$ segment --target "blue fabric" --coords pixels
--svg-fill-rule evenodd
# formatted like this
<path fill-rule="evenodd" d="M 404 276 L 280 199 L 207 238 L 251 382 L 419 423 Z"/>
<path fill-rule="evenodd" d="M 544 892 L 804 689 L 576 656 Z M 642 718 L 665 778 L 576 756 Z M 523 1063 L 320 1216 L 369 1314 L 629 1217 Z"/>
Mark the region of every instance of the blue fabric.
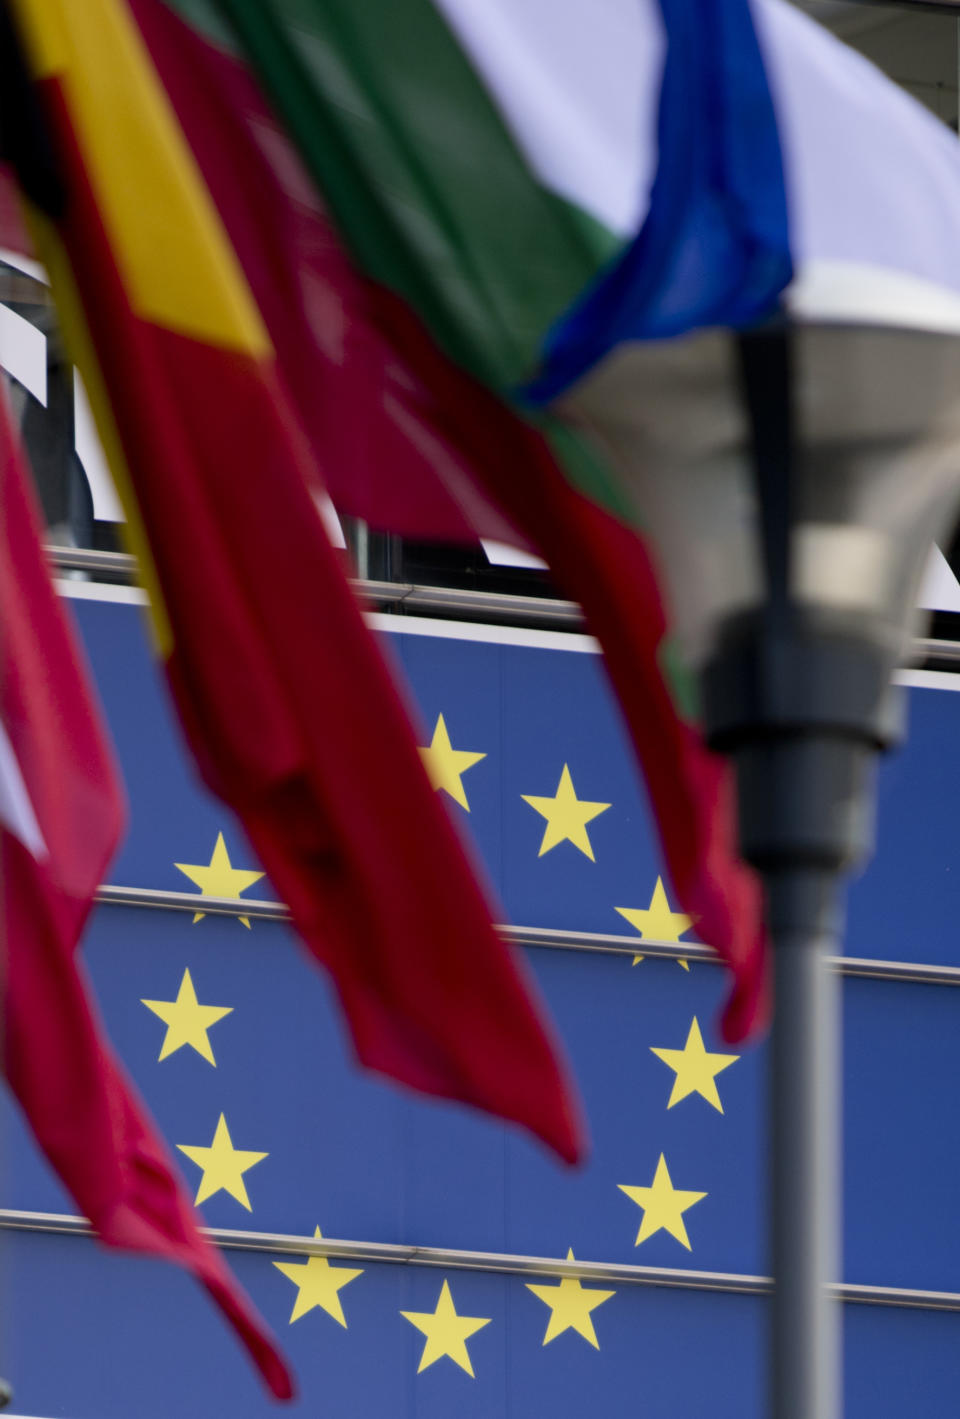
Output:
<path fill-rule="evenodd" d="M 547 404 L 621 341 L 674 337 L 698 328 L 722 326 L 742 328 L 771 313 L 792 272 L 783 164 L 773 102 L 748 0 L 660 0 L 667 38 L 658 123 L 659 158 L 647 217 L 637 237 L 550 331 L 541 374 L 521 392 L 533 404 Z"/>

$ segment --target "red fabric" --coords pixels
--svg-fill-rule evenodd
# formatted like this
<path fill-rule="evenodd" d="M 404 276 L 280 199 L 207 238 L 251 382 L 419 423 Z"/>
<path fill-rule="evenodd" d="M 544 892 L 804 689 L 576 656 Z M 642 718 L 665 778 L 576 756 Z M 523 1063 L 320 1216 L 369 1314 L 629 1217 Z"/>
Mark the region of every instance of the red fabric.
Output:
<path fill-rule="evenodd" d="M 725 1039 L 736 1043 L 764 1027 L 770 1010 L 760 880 L 737 856 L 734 780 L 728 764 L 708 751 L 697 729 L 680 718 L 660 668 L 660 651 L 666 629 L 653 566 L 641 538 L 568 486 L 542 439 L 527 437 L 525 454 L 519 447 L 477 464 L 478 476 L 540 548 L 559 584 L 583 607 L 589 628 L 597 637 L 646 782 L 671 880 L 685 912 L 693 918 L 697 938 L 712 945 L 733 970 L 733 987 L 720 1022 Z M 403 334 L 409 358 L 413 334 L 403 312 L 388 299 L 385 303 Z M 522 455 L 525 476 L 512 479 L 504 472 Z M 521 430 L 503 425 L 504 439 L 520 443 Z M 487 423 L 493 412 L 474 408 L 473 421 Z M 438 389 L 449 381 L 449 370 L 437 370 Z M 437 358 L 431 349 L 423 358 Z"/>
<path fill-rule="evenodd" d="M 130 4 L 239 257 L 277 351 L 278 370 L 310 442 L 315 464 L 338 510 L 405 535 L 474 543 L 478 535 L 523 546 L 523 539 L 471 476 L 471 458 L 418 416 L 409 367 L 390 350 L 371 317 L 367 287 L 353 272 L 323 214 L 314 191 L 297 158 L 270 115 L 251 76 L 241 65 L 203 40 L 165 5 L 154 0 L 130 0 Z"/>
<path fill-rule="evenodd" d="M 0 828 L 0 877 L 6 979 L 5 1062 L 7 1077 L 41 1147 L 82 1211 L 107 1244 L 162 1257 L 186 1267 L 207 1287 L 254 1357 L 275 1395 L 291 1395 L 290 1377 L 272 1341 L 215 1249 L 198 1233 L 192 1207 L 166 1149 L 104 1037 L 75 951 L 96 889 L 115 850 L 124 821 L 124 804 L 94 701 L 67 621 L 44 566 L 35 511 L 6 416 L 0 401 L 0 720 L 6 729 L 47 850 L 34 855 L 8 827 Z"/>
<path fill-rule="evenodd" d="M 410 374 L 408 386 L 417 391 L 416 417 L 471 460 L 473 477 L 549 563 L 557 583 L 583 607 L 590 629 L 597 637 L 648 788 L 670 876 L 684 910 L 694 918 L 698 937 L 713 946 L 733 970 L 733 989 L 722 1017 L 724 1037 L 737 1042 L 765 1025 L 769 1008 L 760 882 L 737 855 L 734 786 L 729 765 L 708 751 L 696 727 L 681 720 L 659 664 L 666 627 L 654 568 L 642 538 L 571 487 L 542 438 L 441 354 L 407 306 L 389 293 L 371 286 L 366 294 L 368 307 L 396 360 L 402 358 Z"/>
<path fill-rule="evenodd" d="M 428 784 L 404 710 L 323 530 L 310 490 L 310 450 L 271 364 L 200 344 L 136 318 L 128 307 L 85 175 L 60 89 L 52 83 L 43 86 L 70 186 L 62 230 L 149 536 L 175 641 L 167 669 L 183 725 L 204 779 L 237 812 L 309 948 L 334 976 L 360 1061 L 425 1092 L 459 1099 L 522 1124 L 572 1162 L 581 1152 L 579 1119 L 519 960 L 491 928 L 488 906 L 440 801 Z"/>
<path fill-rule="evenodd" d="M 252 79 L 237 61 L 213 48 L 157 0 L 132 0 L 135 12 L 271 330 L 280 368 L 310 431 L 312 447 L 338 506 L 390 531 L 421 537 L 499 536 L 541 552 L 559 584 L 582 605 L 601 646 L 648 786 L 674 888 L 697 930 L 733 966 L 734 986 L 722 1020 L 726 1038 L 737 1041 L 764 1024 L 767 1008 L 759 883 L 736 855 L 732 777 L 726 765 L 708 752 L 695 728 L 679 718 L 658 662 L 665 626 L 656 578 L 643 540 L 570 487 L 541 438 L 494 398 L 445 359 L 406 306 L 356 273 L 312 195 L 297 158 L 272 120 Z M 493 506 L 510 531 L 494 532 L 487 510 Z M 451 488 L 456 488 L 460 521 L 451 517 Z"/>
<path fill-rule="evenodd" d="M 0 162 L 0 248 L 28 257 L 33 255 L 29 237 L 23 222 L 16 182 L 7 164 Z"/>

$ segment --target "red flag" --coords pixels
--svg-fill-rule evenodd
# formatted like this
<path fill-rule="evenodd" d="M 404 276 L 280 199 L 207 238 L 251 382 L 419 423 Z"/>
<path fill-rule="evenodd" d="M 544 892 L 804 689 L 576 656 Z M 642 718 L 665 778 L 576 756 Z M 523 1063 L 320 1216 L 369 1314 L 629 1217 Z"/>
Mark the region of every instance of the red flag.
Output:
<path fill-rule="evenodd" d="M 167 1151 L 105 1039 L 76 952 L 80 934 L 123 827 L 124 807 L 110 752 L 74 640 L 43 561 L 36 514 L 3 403 L 0 398 L 0 912 L 5 969 L 4 1054 L 7 1077 L 43 1151 L 104 1243 L 168 1259 L 188 1269 L 203 1283 L 247 1347 L 275 1396 L 290 1397 L 292 1381 L 273 1341 L 216 1250 L 198 1233 L 192 1206 Z"/>
<path fill-rule="evenodd" d="M 682 719 L 666 682 L 662 661 L 665 624 L 653 568 L 641 538 L 576 490 L 558 468 L 544 439 L 442 355 L 409 306 L 360 275 L 345 254 L 299 162 L 242 62 L 207 42 L 158 0 L 131 0 L 131 5 L 241 262 L 276 348 L 278 369 L 311 439 L 314 456 L 338 508 L 398 534 L 466 541 L 489 535 L 542 553 L 559 585 L 582 605 L 604 655 L 648 788 L 674 886 L 701 939 L 712 944 L 733 968 L 734 986 L 722 1023 L 727 1037 L 737 1041 L 763 1024 L 767 1011 L 764 946 L 758 880 L 737 856 L 733 781 L 728 765 L 707 750 L 696 726 Z"/>
<path fill-rule="evenodd" d="M 18 0 L 43 78 L 36 83 L 63 178 L 61 198 L 40 222 L 43 251 L 69 344 L 77 354 L 140 552 L 168 675 L 194 756 L 208 785 L 235 809 L 309 948 L 332 971 L 360 1060 L 423 1091 L 460 1099 L 522 1124 L 572 1161 L 582 1148 L 575 1104 L 519 962 L 493 930 L 485 897 L 426 775 L 394 684 L 362 620 L 318 515 L 307 438 L 282 379 L 263 321 L 126 0 L 87 0 L 82 14 L 67 0 Z"/>
<path fill-rule="evenodd" d="M 29 238 L 23 223 L 19 200 L 13 175 L 8 166 L 0 161 L 0 250 L 6 250 L 18 255 L 30 257 L 31 253 Z"/>
<path fill-rule="evenodd" d="M 244 66 L 200 37 L 167 6 L 154 0 L 130 0 L 130 5 L 239 258 L 274 345 L 278 371 L 310 442 L 317 470 L 339 513 L 360 517 L 401 535 L 473 543 L 479 535 L 523 547 L 519 531 L 473 477 L 473 460 L 444 429 L 410 365 L 382 334 L 375 321 L 376 296 L 353 270 L 298 159 L 267 110 L 254 80 Z"/>

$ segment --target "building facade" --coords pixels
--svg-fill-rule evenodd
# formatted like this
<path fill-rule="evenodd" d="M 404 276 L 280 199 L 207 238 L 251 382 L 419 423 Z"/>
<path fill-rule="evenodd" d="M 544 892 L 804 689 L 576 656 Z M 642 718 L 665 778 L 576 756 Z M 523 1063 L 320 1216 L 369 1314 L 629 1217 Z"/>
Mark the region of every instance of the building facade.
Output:
<path fill-rule="evenodd" d="M 236 822 L 194 779 L 148 647 L 136 574 L 117 537 L 119 517 L 79 383 L 63 357 L 39 273 L 7 262 L 1 270 L 0 357 L 37 477 L 62 593 L 75 612 L 114 736 L 130 796 L 131 826 L 89 928 L 85 953 L 109 1033 L 174 1152 L 207 1224 L 292 1358 L 302 1393 L 290 1412 L 350 1419 L 579 1419 L 593 1410 L 661 1419 L 758 1419 L 765 1411 L 767 1228 L 765 1045 L 727 1046 L 716 1031 L 726 983 L 665 881 L 643 790 L 593 641 L 541 569 L 501 548 L 438 550 L 343 525 L 375 628 L 414 691 L 426 763 L 452 816 L 474 846 L 509 931 L 551 1014 L 581 1091 L 593 1144 L 587 1164 L 571 1172 L 517 1132 L 463 1110 L 413 1097 L 356 1069 L 330 987 L 300 949 Z M 844 1314 L 847 1414 L 851 1419 L 954 1416 L 960 1391 L 960 1124 L 955 1043 L 960 1021 L 960 839 L 953 823 L 960 794 L 960 560 L 951 546 L 933 553 L 924 599 L 936 620 L 903 679 L 910 699 L 910 740 L 882 770 L 876 857 L 852 891 L 844 959 L 844 1268 L 837 1297 Z M 15 1387 L 14 1412 L 37 1419 L 114 1419 L 268 1414 L 273 1408 L 221 1321 L 192 1282 L 164 1265 L 104 1253 L 90 1237 L 7 1101 L 0 1119 L 0 1367 Z M 823 3 L 805 5 L 956 127 L 958 20 L 912 8 Z M 204 911 L 203 896 L 236 899 L 231 911 Z"/>

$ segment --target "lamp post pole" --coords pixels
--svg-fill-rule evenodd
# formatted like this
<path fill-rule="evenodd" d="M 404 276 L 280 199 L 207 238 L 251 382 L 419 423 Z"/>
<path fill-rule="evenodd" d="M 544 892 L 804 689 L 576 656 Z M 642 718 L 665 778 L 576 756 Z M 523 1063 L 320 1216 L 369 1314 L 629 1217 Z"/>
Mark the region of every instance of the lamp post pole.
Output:
<path fill-rule="evenodd" d="M 837 1419 L 841 1409 L 840 1305 L 828 1295 L 828 1284 L 839 1280 L 841 1034 L 838 980 L 825 961 L 839 946 L 843 873 L 867 853 L 872 835 L 872 775 L 877 752 L 897 736 L 889 683 L 893 655 L 889 633 L 862 615 L 798 603 L 791 594 L 792 536 L 802 510 L 793 506 L 795 490 L 789 329 L 779 325 L 738 337 L 742 385 L 750 420 L 765 594 L 761 607 L 729 618 L 704 676 L 705 719 L 711 744 L 732 758 L 737 777 L 741 852 L 762 876 L 774 966 L 774 1015 L 770 1083 L 772 1178 L 772 1410 L 774 1419 Z"/>
<path fill-rule="evenodd" d="M 838 1277 L 839 1240 L 841 1037 L 838 981 L 825 962 L 838 939 L 835 883 L 830 874 L 803 868 L 768 874 L 765 880 L 769 929 L 774 946 L 774 985 L 777 1011 L 773 1032 L 770 1088 L 773 1202 L 772 1253 L 775 1282 L 772 1334 L 772 1389 L 774 1419 L 833 1419 L 840 1411 L 840 1303 L 829 1299 L 825 1285 Z"/>

